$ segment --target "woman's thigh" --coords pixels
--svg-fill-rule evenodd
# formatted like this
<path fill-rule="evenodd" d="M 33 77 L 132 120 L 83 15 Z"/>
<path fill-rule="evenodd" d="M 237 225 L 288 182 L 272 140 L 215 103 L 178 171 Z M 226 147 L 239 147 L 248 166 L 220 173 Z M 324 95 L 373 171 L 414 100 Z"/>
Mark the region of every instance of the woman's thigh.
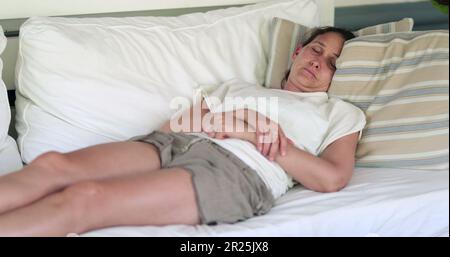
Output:
<path fill-rule="evenodd" d="M 159 151 L 152 145 L 147 143 L 127 141 L 125 142 L 118 142 L 102 144 L 89 147 L 72 152 L 64 154 L 62 165 L 66 164 L 67 168 L 72 176 L 73 183 L 85 180 L 91 180 L 104 179 L 148 172 L 161 169 Z"/>
<path fill-rule="evenodd" d="M 65 191 L 75 196 L 78 200 L 79 215 L 84 217 L 80 220 L 84 223 L 77 226 L 83 228 L 80 232 L 84 232 L 100 228 L 115 226 L 146 225 L 195 224 L 199 224 L 200 222 L 195 192 L 190 173 L 181 168 L 172 168 L 155 171 L 150 173 L 132 175 L 125 177 L 96 182 L 83 183 L 70 187 Z"/>

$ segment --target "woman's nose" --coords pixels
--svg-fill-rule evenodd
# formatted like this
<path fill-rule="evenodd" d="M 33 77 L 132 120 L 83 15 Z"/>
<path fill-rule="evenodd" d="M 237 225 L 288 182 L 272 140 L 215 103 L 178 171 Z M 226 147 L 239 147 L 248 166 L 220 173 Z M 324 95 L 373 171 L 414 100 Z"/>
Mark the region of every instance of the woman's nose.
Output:
<path fill-rule="evenodd" d="M 318 60 L 311 60 L 310 63 L 310 65 L 314 67 L 315 69 L 319 69 L 320 68 L 320 64 Z"/>

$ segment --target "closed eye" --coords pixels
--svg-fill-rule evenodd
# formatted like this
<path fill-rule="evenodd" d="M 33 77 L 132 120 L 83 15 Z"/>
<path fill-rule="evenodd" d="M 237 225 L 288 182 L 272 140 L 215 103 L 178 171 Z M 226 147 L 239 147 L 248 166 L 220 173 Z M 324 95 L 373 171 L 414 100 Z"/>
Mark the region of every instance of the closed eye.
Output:
<path fill-rule="evenodd" d="M 329 63 L 330 68 L 333 68 L 331 69 L 336 70 L 336 67 L 335 62 L 331 61 Z"/>
<path fill-rule="evenodd" d="M 319 54 L 317 53 L 320 53 L 321 49 L 318 47 L 312 47 L 312 49 L 315 53 Z"/>

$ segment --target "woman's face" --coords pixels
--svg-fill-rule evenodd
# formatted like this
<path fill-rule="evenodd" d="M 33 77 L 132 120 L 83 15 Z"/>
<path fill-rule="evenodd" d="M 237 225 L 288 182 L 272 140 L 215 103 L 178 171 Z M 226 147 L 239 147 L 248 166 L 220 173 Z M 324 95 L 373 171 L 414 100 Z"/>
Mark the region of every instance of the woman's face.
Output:
<path fill-rule="evenodd" d="M 317 36 L 312 42 L 305 46 L 293 56 L 294 60 L 290 73 L 284 88 L 286 90 L 298 92 L 326 92 L 330 86 L 332 78 L 336 69 L 335 65 L 336 61 L 340 54 L 345 41 L 340 34 L 333 32 L 330 32 Z"/>

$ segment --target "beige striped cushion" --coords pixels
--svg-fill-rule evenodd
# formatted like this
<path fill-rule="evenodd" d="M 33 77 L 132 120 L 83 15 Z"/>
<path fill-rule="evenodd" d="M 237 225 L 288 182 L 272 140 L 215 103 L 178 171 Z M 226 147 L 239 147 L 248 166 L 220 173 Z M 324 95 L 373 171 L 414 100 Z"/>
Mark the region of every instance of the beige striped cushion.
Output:
<path fill-rule="evenodd" d="M 354 33 L 357 37 L 362 36 L 380 34 L 390 33 L 397 32 L 407 32 L 412 31 L 413 26 L 415 21 L 411 18 L 405 18 L 403 19 L 395 22 L 391 22 L 363 28 L 357 31 L 354 31 Z"/>
<path fill-rule="evenodd" d="M 383 167 L 425 169 L 449 169 L 449 144 L 448 140 L 449 116 L 449 42 L 448 31 L 425 31 L 384 34 L 360 37 L 347 42 L 337 62 L 337 70 L 328 94 L 341 98 L 354 104 L 364 110 L 367 117 L 367 123 L 357 150 L 357 166 L 372 167 Z"/>
<path fill-rule="evenodd" d="M 281 82 L 290 66 L 292 62 L 291 57 L 297 46 L 307 39 L 309 28 L 300 24 L 298 24 L 276 17 L 273 20 L 271 36 L 269 59 L 268 66 L 266 71 L 265 86 L 271 88 L 280 88 Z M 399 21 L 381 24 L 364 28 L 354 32 L 357 36 L 395 32 L 402 32 L 411 31 L 413 26 L 413 19 L 409 18 L 405 18 Z"/>
<path fill-rule="evenodd" d="M 274 88 L 279 89 L 283 78 L 291 65 L 292 61 L 291 57 L 297 46 L 306 38 L 305 36 L 309 28 L 300 24 L 298 24 L 276 17 L 273 20 L 271 36 L 269 59 L 267 70 L 266 69 L 265 87 Z"/>

